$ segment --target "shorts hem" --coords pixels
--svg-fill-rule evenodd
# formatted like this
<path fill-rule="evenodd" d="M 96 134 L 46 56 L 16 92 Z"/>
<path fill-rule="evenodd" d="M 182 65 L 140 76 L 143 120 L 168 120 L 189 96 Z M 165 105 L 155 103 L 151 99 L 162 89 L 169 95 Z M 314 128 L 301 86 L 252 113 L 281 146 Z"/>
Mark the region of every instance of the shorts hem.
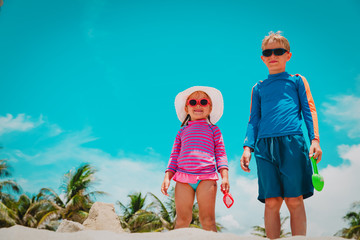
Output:
<path fill-rule="evenodd" d="M 299 196 L 303 196 L 303 198 L 304 200 L 312 196 L 313 196 L 314 192 L 312 191 L 308 191 L 304 194 L 300 194 L 295 196 L 288 196 L 290 195 L 284 196 L 280 194 L 279 195 L 275 195 L 267 197 L 262 197 L 258 196 L 258 198 L 257 198 L 260 202 L 265 203 L 265 201 L 267 198 L 271 198 L 280 197 L 284 199 L 285 198 L 291 198 L 295 197 L 294 198 Z"/>

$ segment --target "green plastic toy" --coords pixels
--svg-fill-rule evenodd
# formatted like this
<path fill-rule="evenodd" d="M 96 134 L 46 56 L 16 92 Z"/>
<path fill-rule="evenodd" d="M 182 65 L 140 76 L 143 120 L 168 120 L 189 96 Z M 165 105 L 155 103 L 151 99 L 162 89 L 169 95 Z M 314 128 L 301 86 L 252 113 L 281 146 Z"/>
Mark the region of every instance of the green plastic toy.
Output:
<path fill-rule="evenodd" d="M 315 157 L 311 157 L 311 161 L 313 166 L 314 174 L 312 176 L 312 182 L 315 189 L 320 192 L 323 189 L 324 185 L 324 179 L 318 172 L 316 161 L 317 160 L 313 158 Z"/>

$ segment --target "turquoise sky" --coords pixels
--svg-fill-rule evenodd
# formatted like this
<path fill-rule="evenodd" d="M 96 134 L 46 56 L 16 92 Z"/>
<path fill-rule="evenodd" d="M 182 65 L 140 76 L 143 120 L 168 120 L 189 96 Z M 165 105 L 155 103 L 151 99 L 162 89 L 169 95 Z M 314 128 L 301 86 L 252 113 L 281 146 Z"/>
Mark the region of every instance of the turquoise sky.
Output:
<path fill-rule="evenodd" d="M 211 86 L 219 89 L 224 95 L 224 114 L 218 125 L 222 131 L 229 160 L 232 191 L 237 201 L 258 201 L 242 189 L 242 183 L 256 184 L 256 161 L 251 162 L 252 173 L 240 172 L 239 161 L 249 113 L 251 88 L 258 81 L 267 77 L 268 72 L 261 60 L 261 41 L 268 32 L 281 30 L 290 43 L 293 56 L 286 69 L 290 74 L 300 73 L 308 79 L 318 112 L 321 144 L 324 154 L 319 169 L 329 174 L 327 182 L 338 177 L 337 172 L 344 174 L 344 169 L 355 169 L 354 164 L 360 160 L 353 152 L 360 148 L 360 47 L 360 2 L 356 0 L 334 1 L 265 1 L 148 1 L 100 0 L 45 1 L 5 0 L 0 12 L 0 103 L 0 147 L 0 157 L 10 160 L 14 176 L 26 192 L 37 193 L 41 187 L 51 187 L 57 191 L 64 173 L 84 162 L 92 163 L 98 169 L 99 189 L 113 193 L 102 200 L 113 203 L 117 200 L 126 201 L 126 195 L 133 191 L 152 192 L 160 196 L 160 186 L 174 139 L 180 125 L 175 113 L 174 98 L 178 92 L 195 85 Z M 238 206 L 229 214 L 220 203 L 216 213 L 231 232 L 246 234 L 251 229 L 242 227 L 245 213 Z M 344 204 L 332 222 L 319 226 L 320 231 L 309 229 L 313 235 L 333 234 L 334 228 L 340 229 L 342 215 L 353 201 L 360 200 L 359 193 L 349 193 Z M 252 209 L 257 217 L 249 224 L 260 225 L 262 221 L 261 203 Z M 328 186 L 328 192 L 315 195 L 314 199 L 334 195 L 336 190 Z M 352 184 L 360 182 L 358 175 L 350 175 Z M 309 221 L 316 219 L 309 205 Z"/>

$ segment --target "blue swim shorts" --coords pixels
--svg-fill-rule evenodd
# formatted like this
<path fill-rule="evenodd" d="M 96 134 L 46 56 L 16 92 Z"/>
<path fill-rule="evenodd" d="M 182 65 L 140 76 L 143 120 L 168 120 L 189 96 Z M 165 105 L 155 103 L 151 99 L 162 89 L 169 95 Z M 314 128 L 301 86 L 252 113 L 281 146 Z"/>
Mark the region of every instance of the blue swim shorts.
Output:
<path fill-rule="evenodd" d="M 265 138 L 258 139 L 255 146 L 254 153 L 256 158 L 258 179 L 259 191 L 258 200 L 264 203 L 266 198 L 280 197 L 284 198 L 301 196 L 305 199 L 313 195 L 314 189 L 312 183 L 312 168 L 308 154 L 309 152 L 304 137 L 301 135 L 289 135 L 285 136 Z"/>

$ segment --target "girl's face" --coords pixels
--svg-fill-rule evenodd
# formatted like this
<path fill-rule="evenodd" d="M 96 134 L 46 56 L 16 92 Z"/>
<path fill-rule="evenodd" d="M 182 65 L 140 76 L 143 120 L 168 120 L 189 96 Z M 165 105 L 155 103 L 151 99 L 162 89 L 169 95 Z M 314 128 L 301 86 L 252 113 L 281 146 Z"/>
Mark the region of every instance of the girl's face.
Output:
<path fill-rule="evenodd" d="M 186 113 L 190 114 L 191 120 L 191 121 L 203 119 L 207 119 L 210 114 L 212 109 L 212 105 L 211 100 L 207 94 L 201 91 L 199 91 L 192 93 L 188 98 L 185 107 L 185 109 Z M 205 106 L 204 106 L 198 103 L 201 99 L 206 99 L 210 103 Z M 194 106 L 188 104 L 188 101 L 193 99 L 197 101 L 197 104 Z"/>

